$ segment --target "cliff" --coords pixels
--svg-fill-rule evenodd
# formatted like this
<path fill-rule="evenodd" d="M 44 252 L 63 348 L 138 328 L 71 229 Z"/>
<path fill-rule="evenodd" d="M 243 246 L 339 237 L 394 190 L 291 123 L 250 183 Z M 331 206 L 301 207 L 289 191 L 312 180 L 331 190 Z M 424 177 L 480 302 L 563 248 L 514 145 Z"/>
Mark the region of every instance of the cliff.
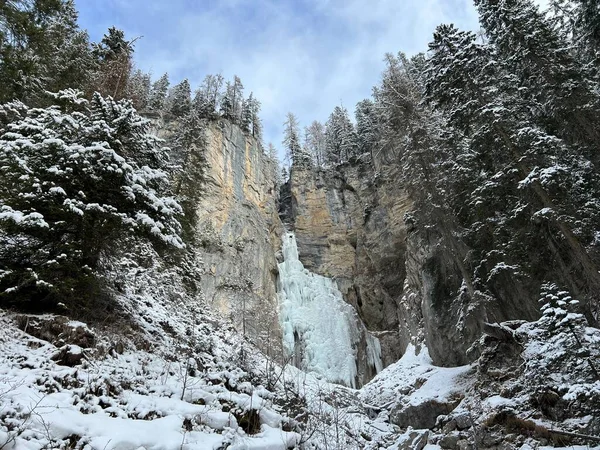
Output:
<path fill-rule="evenodd" d="M 368 167 L 359 165 L 345 165 L 335 173 L 292 170 L 289 186 L 291 195 L 288 221 L 292 223 L 297 237 L 301 261 L 312 271 L 335 279 L 346 300 L 355 307 L 369 331 L 380 339 L 384 366 L 398 360 L 408 340 L 401 338 L 398 304 L 405 276 L 406 230 L 403 221 L 403 214 L 410 209 L 411 204 L 406 194 L 397 186 L 392 189 L 381 189 L 373 173 Z"/>
<path fill-rule="evenodd" d="M 187 174 L 202 169 L 202 179 L 188 189 L 197 191 L 197 201 L 194 205 L 195 221 L 192 237 L 196 263 L 200 276 L 197 282 L 207 304 L 212 311 L 233 322 L 236 329 L 260 345 L 262 350 L 268 353 L 281 349 L 276 289 L 277 269 L 276 254 L 281 247 L 281 238 L 283 227 L 277 212 L 278 195 L 276 185 L 277 163 L 267 156 L 255 138 L 246 134 L 237 126 L 223 120 L 205 124 L 203 144 L 190 151 L 198 153 L 197 157 L 189 157 L 184 160 L 182 171 Z M 168 140 L 171 131 L 180 125 L 175 122 L 161 126 L 161 134 Z"/>
<path fill-rule="evenodd" d="M 380 339 L 384 366 L 398 360 L 409 344 L 427 347 L 435 365 L 455 366 L 472 362 L 479 354 L 468 351 L 482 334 L 485 322 L 498 322 L 515 319 L 536 320 L 539 314 L 535 296 L 528 295 L 526 282 L 520 283 L 500 277 L 490 286 L 497 300 L 480 292 L 467 293 L 455 258 L 443 245 L 438 234 L 411 221 L 412 202 L 398 179 L 398 165 L 386 165 L 384 160 L 372 164 L 355 161 L 337 167 L 334 171 L 292 170 L 289 183 L 282 189 L 288 202 L 280 207 L 283 218 L 291 224 L 297 236 L 300 258 L 309 270 L 336 280 L 347 302 L 354 306 L 368 329 Z"/>

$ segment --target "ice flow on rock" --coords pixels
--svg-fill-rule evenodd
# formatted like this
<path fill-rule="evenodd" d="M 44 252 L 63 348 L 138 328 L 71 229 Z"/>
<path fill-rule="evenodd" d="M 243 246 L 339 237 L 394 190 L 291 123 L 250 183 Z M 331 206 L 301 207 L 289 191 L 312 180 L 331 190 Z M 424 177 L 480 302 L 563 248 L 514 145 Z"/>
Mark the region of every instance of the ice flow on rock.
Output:
<path fill-rule="evenodd" d="M 382 368 L 379 340 L 368 333 L 353 307 L 345 302 L 335 282 L 329 278 L 315 274 L 304 268 L 299 259 L 295 233 L 286 233 L 283 238 L 283 251 L 284 261 L 278 265 L 279 271 L 279 281 L 278 292 L 280 307 L 280 320 L 283 332 L 284 350 L 288 357 L 292 355 L 292 363 L 297 367 L 308 372 L 317 372 L 329 381 L 356 387 L 357 373 L 357 347 L 364 333 L 366 340 L 368 362 L 379 372 Z"/>

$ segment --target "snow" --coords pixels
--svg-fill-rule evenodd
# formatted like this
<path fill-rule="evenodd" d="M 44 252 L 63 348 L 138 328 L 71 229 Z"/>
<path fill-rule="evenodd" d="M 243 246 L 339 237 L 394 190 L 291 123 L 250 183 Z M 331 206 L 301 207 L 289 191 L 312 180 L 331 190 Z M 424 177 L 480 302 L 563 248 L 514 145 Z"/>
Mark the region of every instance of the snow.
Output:
<path fill-rule="evenodd" d="M 17 224 L 22 224 L 26 226 L 45 228 L 49 227 L 48 223 L 44 219 L 43 215 L 39 213 L 35 212 L 25 213 L 24 212 L 12 209 L 11 207 L 3 204 L 0 208 L 0 221 L 4 220 L 8 220 L 13 222 Z"/>
<path fill-rule="evenodd" d="M 184 387 L 184 372 L 181 365 L 157 355 L 135 349 L 82 364 L 74 368 L 57 365 L 50 359 L 58 350 L 54 345 L 30 336 L 16 328 L 7 313 L 1 313 L 0 318 L 0 405 L 3 418 L 0 422 L 0 447 L 8 449 L 39 450 L 43 448 L 68 448 L 65 440 L 76 435 L 77 448 L 89 450 L 104 449 L 189 450 L 216 449 L 224 446 L 230 449 L 264 449 L 281 450 L 295 446 L 300 440 L 299 433 L 282 431 L 283 418 L 266 398 L 271 393 L 263 388 L 255 389 L 251 384 L 236 382 L 235 378 L 244 375 L 240 370 L 212 372 L 212 379 L 221 381 L 221 377 L 228 377 L 230 388 L 212 382 L 205 372 L 187 379 Z M 262 426 L 257 434 L 249 435 L 242 431 L 233 412 L 221 410 L 225 402 L 240 411 L 257 410 Z M 79 346 L 69 345 L 71 354 L 87 352 Z M 231 384 L 246 388 L 250 393 L 232 391 Z M 67 326 L 89 328 L 80 322 L 68 321 Z M 2 425 L 11 422 L 16 426 L 12 431 Z M 191 425 L 186 429 L 183 425 L 187 419 Z"/>
<path fill-rule="evenodd" d="M 401 359 L 387 367 L 361 389 L 360 396 L 365 403 L 375 406 L 382 407 L 393 404 L 418 405 L 429 400 L 446 401 L 466 391 L 471 375 L 474 370 L 470 365 L 446 368 L 434 366 L 432 362 L 426 347 L 417 352 L 415 345 L 409 344 Z"/>
<path fill-rule="evenodd" d="M 369 336 L 353 307 L 345 302 L 335 282 L 329 278 L 315 274 L 305 269 L 299 258 L 296 239 L 294 233 L 286 233 L 283 238 L 283 249 L 284 261 L 278 265 L 280 278 L 279 283 L 280 321 L 283 332 L 283 343 L 286 354 L 293 359 L 294 365 L 308 372 L 316 372 L 332 382 L 340 382 L 348 386 L 356 387 L 357 369 L 357 346 L 363 334 L 367 335 L 367 353 L 369 362 L 378 370 L 382 368 L 380 344 L 375 337 Z"/>

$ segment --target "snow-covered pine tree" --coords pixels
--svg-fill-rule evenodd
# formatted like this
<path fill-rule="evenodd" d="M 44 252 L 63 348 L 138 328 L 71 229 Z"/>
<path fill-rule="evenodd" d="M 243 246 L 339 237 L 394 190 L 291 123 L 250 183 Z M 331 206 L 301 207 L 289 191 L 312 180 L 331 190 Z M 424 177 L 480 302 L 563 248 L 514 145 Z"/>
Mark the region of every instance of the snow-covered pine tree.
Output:
<path fill-rule="evenodd" d="M 234 118 L 234 103 L 233 105 L 234 97 L 234 91 L 233 86 L 230 82 L 226 82 L 225 90 L 221 99 L 220 106 L 220 115 L 224 118 L 232 122 L 233 122 Z"/>
<path fill-rule="evenodd" d="M 242 105 L 244 98 L 243 93 L 244 87 L 239 77 L 235 74 L 234 80 L 231 86 L 231 90 L 232 118 L 234 124 L 240 125 L 242 120 Z"/>
<path fill-rule="evenodd" d="M 50 19 L 47 31 L 46 44 L 48 49 L 43 77 L 43 87 L 44 91 L 57 92 L 66 88 L 84 89 L 89 81 L 96 67 L 96 62 L 93 57 L 87 32 L 80 29 L 77 23 L 78 15 L 73 0 L 65 0 L 59 13 Z"/>
<path fill-rule="evenodd" d="M 310 154 L 315 166 L 318 167 L 322 167 L 325 163 L 326 142 L 325 133 L 325 128 L 321 122 L 314 121 L 307 127 L 305 127 L 305 141 L 304 146 Z"/>
<path fill-rule="evenodd" d="M 576 5 L 574 9 L 574 21 L 575 35 L 576 39 L 582 42 L 586 51 L 591 58 L 597 65 L 597 60 L 600 56 L 600 0 L 574 0 L 572 3 Z"/>
<path fill-rule="evenodd" d="M 249 125 L 249 130 L 253 137 L 255 137 L 260 145 L 262 146 L 262 138 L 263 128 L 262 121 L 260 115 L 261 103 L 253 96 L 252 92 L 247 100 L 250 117 L 249 115 L 250 120 Z"/>
<path fill-rule="evenodd" d="M 563 159 L 558 166 L 556 157 L 571 154 L 562 139 L 547 133 L 536 124 L 529 99 L 520 95 L 519 78 L 510 71 L 511 64 L 505 64 L 503 55 L 498 54 L 492 44 L 478 44 L 475 34 L 462 32 L 451 26 L 439 26 L 430 47 L 432 56 L 428 62 L 426 90 L 430 100 L 446 115 L 454 136 L 452 140 L 467 143 L 453 160 L 462 162 L 454 168 L 455 185 L 460 195 L 456 197 L 456 210 L 467 214 L 460 218 L 469 230 L 470 247 L 480 252 L 473 259 L 483 261 L 473 279 L 489 284 L 500 274 L 522 276 L 523 272 L 539 271 L 536 276 L 551 269 L 540 262 L 555 260 L 558 266 L 575 265 L 580 268 L 582 276 L 574 276 L 566 271 L 556 271 L 553 275 L 567 277 L 566 283 L 583 284 L 588 295 L 593 298 L 600 287 L 597 265 L 583 244 L 586 238 L 574 232 L 574 224 L 584 218 L 576 204 L 580 202 L 574 190 L 569 191 L 569 186 L 590 186 L 590 180 L 578 158 Z M 458 204 L 470 206 L 461 209 Z"/>
<path fill-rule="evenodd" d="M 560 343 L 564 354 L 558 354 L 554 357 L 571 360 L 577 367 L 570 368 L 576 373 L 582 375 L 589 373 L 594 381 L 600 381 L 600 373 L 589 353 L 590 342 L 588 340 L 586 330 L 588 322 L 584 314 L 582 315 L 580 302 L 572 297 L 568 291 L 561 289 L 554 283 L 544 283 L 541 287 L 540 308 L 542 312 L 542 317 L 538 322 L 556 341 Z"/>
<path fill-rule="evenodd" d="M 180 119 L 179 125 L 175 130 L 173 135 L 168 142 L 170 149 L 170 161 L 174 166 L 171 170 L 171 175 L 174 179 L 176 199 L 183 209 L 184 215 L 180 220 L 182 224 L 182 235 L 186 244 L 193 243 L 197 236 L 195 229 L 198 218 L 197 206 L 201 196 L 206 166 L 205 151 L 206 145 L 207 119 L 202 117 L 193 109 L 191 112 Z"/>
<path fill-rule="evenodd" d="M 132 67 L 133 41 L 126 40 L 124 32 L 112 26 L 103 37 L 101 42 L 93 45 L 93 53 L 97 60 L 97 69 L 92 78 L 90 90 L 99 92 L 104 95 L 117 99 L 123 98 L 125 94 L 128 81 L 131 73 Z"/>
<path fill-rule="evenodd" d="M 184 80 L 172 87 L 167 97 L 166 104 L 169 113 L 176 118 L 184 116 L 190 112 L 191 108 L 191 88 L 188 80 L 184 79 Z"/>
<path fill-rule="evenodd" d="M 251 93 L 249 99 L 244 99 L 242 103 L 241 118 L 240 126 L 246 133 L 250 132 L 252 120 L 252 111 L 250 101 L 251 103 L 252 95 Z"/>
<path fill-rule="evenodd" d="M 132 100 L 134 106 L 139 112 L 148 109 L 150 99 L 151 83 L 151 74 L 142 72 L 139 68 L 133 72 L 128 82 L 126 93 L 126 97 Z"/>
<path fill-rule="evenodd" d="M 345 162 L 350 158 L 356 155 L 357 149 L 357 140 L 354 126 L 350 120 L 347 109 L 341 106 L 336 106 L 329 118 L 325 126 L 326 147 L 325 152 L 327 162 L 335 165 L 341 163 Z"/>
<path fill-rule="evenodd" d="M 374 148 L 376 144 L 378 136 L 377 127 L 378 129 L 377 117 L 373 101 L 369 99 L 364 99 L 358 103 L 355 110 L 357 143 L 357 152 L 360 154 L 371 152 Z"/>
<path fill-rule="evenodd" d="M 198 113 L 201 118 L 213 119 L 217 117 L 218 108 L 221 100 L 223 83 L 224 81 L 222 75 L 207 75 L 204 80 L 200 88 L 196 91 L 193 102 L 193 107 Z"/>
<path fill-rule="evenodd" d="M 20 103 L 2 104 L 0 116 L 4 118 L 0 133 L 0 294 L 4 304 L 17 304 L 29 298 L 31 308 L 43 308 L 61 301 L 73 307 L 85 298 L 93 302 L 94 292 L 89 292 L 90 284 L 98 280 L 101 264 L 115 255 L 115 242 L 130 236 L 142 236 L 162 246 L 183 248 L 177 218 L 183 210 L 170 195 L 168 175 L 160 168 L 165 153 L 156 139 L 148 134 L 148 122 L 137 115 L 130 101 L 115 101 L 95 94 L 89 105 L 80 98 L 81 92 L 70 90 L 56 94 L 57 101 L 66 106 L 31 109 Z"/>
<path fill-rule="evenodd" d="M 311 166 L 311 160 L 310 156 L 306 150 L 302 148 L 300 141 L 299 123 L 294 114 L 290 112 L 287 115 L 284 124 L 284 136 L 282 142 L 286 151 L 286 159 L 289 158 L 292 168 L 307 168 Z"/>
<path fill-rule="evenodd" d="M 369 145 L 377 147 L 371 149 L 372 163 L 376 169 L 391 173 L 409 194 L 414 204 L 413 211 L 404 219 L 408 223 L 418 223 L 421 229 L 428 229 L 428 239 L 438 239 L 436 248 L 459 269 L 468 294 L 473 298 L 474 290 L 468 254 L 470 249 L 461 236 L 461 227 L 456 217 L 453 195 L 459 198 L 463 195 L 456 187 L 463 176 L 464 171 L 458 163 L 456 149 L 461 147 L 462 142 L 452 138 L 445 128 L 440 116 L 423 102 L 421 82 L 424 68 L 422 55 L 409 59 L 401 53 L 397 56 L 386 54 L 386 68 L 383 73 L 380 85 L 374 88 L 374 101 L 365 100 L 357 105 L 357 124 Z"/>
<path fill-rule="evenodd" d="M 152 111 L 157 112 L 161 112 L 164 108 L 167 95 L 169 88 L 169 78 L 167 73 L 164 73 L 158 80 L 153 83 L 151 88 L 149 97 L 148 108 Z"/>
<path fill-rule="evenodd" d="M 510 81 L 514 88 L 518 84 L 518 94 L 528 104 L 532 114 L 532 119 L 548 133 L 561 138 L 569 145 L 574 145 L 586 151 L 596 165 L 600 164 L 600 156 L 597 151 L 597 144 L 600 140 L 600 108 L 599 87 L 597 82 L 575 56 L 566 36 L 561 35 L 551 24 L 548 18 L 530 0 L 475 0 L 481 23 L 491 43 L 501 61 L 502 69 L 514 79 Z"/>
<path fill-rule="evenodd" d="M 77 14 L 72 0 L 60 0 L 49 2 L 33 2 L 25 0 L 16 0 L 0 3 L 0 103 L 17 99 L 32 104 L 45 104 L 44 91 L 72 87 L 82 88 L 89 80 L 90 73 L 94 68 L 94 62 L 86 33 L 78 28 L 77 21 Z"/>

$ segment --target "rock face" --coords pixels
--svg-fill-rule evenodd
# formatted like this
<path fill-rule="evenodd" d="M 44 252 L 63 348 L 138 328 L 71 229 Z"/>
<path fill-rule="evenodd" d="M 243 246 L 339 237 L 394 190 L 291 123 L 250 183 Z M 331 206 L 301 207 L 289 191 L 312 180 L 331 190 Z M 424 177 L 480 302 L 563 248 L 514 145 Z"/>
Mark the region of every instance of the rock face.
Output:
<path fill-rule="evenodd" d="M 349 165 L 340 167 L 336 173 L 292 170 L 289 186 L 290 196 L 289 205 L 282 205 L 282 209 L 290 212 L 284 217 L 293 227 L 298 241 L 300 258 L 309 270 L 335 279 L 346 300 L 355 307 L 369 331 L 380 339 L 384 366 L 398 359 L 409 340 L 408 336 L 402 337 L 399 328 L 401 318 L 398 301 L 401 297 L 406 276 L 405 264 L 406 256 L 406 228 L 403 221 L 404 213 L 410 209 L 411 203 L 400 187 L 390 184 L 383 189 L 373 171 L 364 165 Z"/>
<path fill-rule="evenodd" d="M 367 330 L 380 340 L 383 366 L 397 361 L 408 344 L 426 345 L 436 365 L 450 366 L 464 364 L 476 359 L 477 353 L 467 354 L 473 343 L 481 336 L 484 323 L 517 319 L 533 320 L 538 317 L 537 303 L 522 301 L 528 297 L 526 284 L 498 278 L 489 286 L 493 296 L 467 292 L 455 257 L 440 244 L 440 237 L 411 220 L 412 202 L 399 181 L 398 165 L 376 159 L 375 164 L 355 161 L 324 171 L 293 169 L 288 183 L 279 190 L 276 185 L 277 164 L 265 154 L 254 139 L 224 120 L 207 125 L 203 163 L 205 170 L 198 202 L 195 206 L 198 219 L 193 238 L 199 243 L 197 265 L 201 273 L 200 286 L 211 308 L 232 319 L 235 326 L 269 353 L 278 353 L 282 347 L 276 290 L 278 276 L 276 255 L 280 252 L 284 229 L 281 218 L 295 232 L 301 261 L 308 270 L 335 280 L 346 301 L 356 309 Z"/>
<path fill-rule="evenodd" d="M 208 304 L 212 309 L 233 320 L 235 327 L 267 350 L 281 347 L 277 312 L 276 283 L 277 269 L 276 252 L 281 248 L 280 237 L 284 230 L 277 214 L 276 165 L 262 150 L 255 139 L 243 133 L 240 128 L 225 121 L 208 125 L 204 157 L 206 166 L 200 199 L 196 206 L 198 221 L 194 235 L 199 245 L 197 263 L 201 268 L 200 286 Z"/>
<path fill-rule="evenodd" d="M 539 315 L 536 301 L 522 301 L 529 298 L 526 285 L 509 279 L 496 279 L 490 288 L 496 298 L 477 292 L 467 293 L 455 256 L 441 245 L 439 236 L 415 223 L 410 213 L 412 204 L 398 179 L 398 165 L 377 161 L 373 164 L 355 161 L 326 171 L 292 170 L 289 183 L 281 189 L 284 202 L 279 208 L 283 218 L 294 229 L 299 247 L 300 258 L 309 270 L 335 279 L 347 302 L 354 306 L 368 329 L 380 339 L 384 366 L 396 361 L 409 343 L 427 346 L 435 364 L 445 366 L 463 365 L 474 360 L 478 354 L 467 354 L 470 347 L 481 336 L 484 323 L 516 319 L 535 320 Z"/>

